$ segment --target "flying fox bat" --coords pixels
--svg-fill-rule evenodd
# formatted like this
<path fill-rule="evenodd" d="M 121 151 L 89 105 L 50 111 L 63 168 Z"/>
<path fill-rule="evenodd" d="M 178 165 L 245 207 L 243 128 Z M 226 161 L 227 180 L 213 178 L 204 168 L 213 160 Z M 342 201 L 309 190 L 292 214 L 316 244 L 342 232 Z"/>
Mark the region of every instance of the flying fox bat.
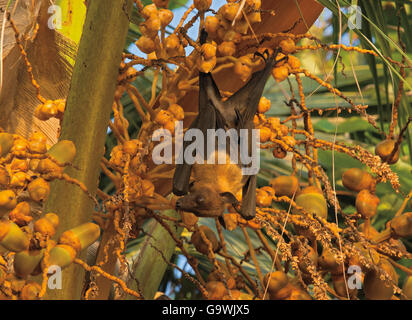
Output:
<path fill-rule="evenodd" d="M 211 164 L 207 163 L 201 164 L 196 163 L 190 164 L 183 159 L 183 163 L 176 165 L 173 181 L 173 193 L 179 196 L 185 196 L 178 199 L 176 203 L 176 209 L 191 212 L 201 217 L 222 217 L 226 203 L 232 204 L 243 217 L 248 220 L 253 218 L 256 213 L 256 175 L 243 175 L 242 164 L 236 164 L 230 163 L 228 154 L 224 155 L 227 160 L 225 164 Z M 251 79 L 240 89 L 223 102 L 219 90 L 210 73 L 199 72 L 199 107 L 198 114 L 189 129 L 198 128 L 206 138 L 208 129 L 223 129 L 227 131 L 234 128 L 238 133 L 241 129 L 246 129 L 248 138 L 248 148 L 251 149 L 251 132 L 254 127 L 253 120 L 255 114 L 267 80 L 272 70 L 280 60 L 276 62 L 277 50 L 270 56 L 266 50 L 266 57 L 258 53 L 265 61 L 265 65 L 263 69 L 252 74 Z M 240 210 L 237 208 L 239 204 L 235 196 L 242 190 L 242 200 Z M 203 30 L 200 37 L 201 45 L 206 41 L 207 33 Z M 209 154 L 209 157 L 217 157 L 222 150 Z M 189 142 L 185 141 L 182 150 L 183 154 Z M 203 150 L 204 159 L 208 159 L 205 146 Z M 189 183 L 192 176 L 193 182 Z M 249 156 L 252 150 L 248 150 Z"/>

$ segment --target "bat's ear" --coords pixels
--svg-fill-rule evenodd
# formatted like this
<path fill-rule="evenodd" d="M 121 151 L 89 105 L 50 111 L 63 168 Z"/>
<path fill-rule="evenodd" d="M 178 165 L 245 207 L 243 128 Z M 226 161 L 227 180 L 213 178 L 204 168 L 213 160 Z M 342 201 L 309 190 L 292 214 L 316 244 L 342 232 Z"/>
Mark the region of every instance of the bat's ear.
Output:
<path fill-rule="evenodd" d="M 237 206 L 239 203 L 235 196 L 230 192 L 223 192 L 225 193 L 220 193 L 220 195 L 224 203 L 229 203 L 235 206 Z"/>

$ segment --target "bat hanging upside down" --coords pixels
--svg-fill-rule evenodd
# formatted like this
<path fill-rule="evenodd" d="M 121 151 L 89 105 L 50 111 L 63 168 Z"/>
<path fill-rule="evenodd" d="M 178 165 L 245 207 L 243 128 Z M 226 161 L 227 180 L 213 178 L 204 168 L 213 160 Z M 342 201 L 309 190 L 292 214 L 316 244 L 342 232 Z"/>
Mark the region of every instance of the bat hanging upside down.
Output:
<path fill-rule="evenodd" d="M 222 217 L 225 208 L 225 204 L 229 203 L 247 220 L 254 218 L 256 213 L 256 171 L 252 174 L 244 174 L 247 165 L 243 164 L 239 156 L 236 163 L 231 163 L 229 155 L 230 147 L 216 149 L 212 152 L 208 151 L 204 142 L 203 153 L 204 164 L 198 163 L 189 163 L 183 159 L 183 163 L 177 164 L 173 179 L 173 193 L 182 197 L 176 201 L 176 209 L 191 212 L 201 217 Z M 276 61 L 277 51 L 271 57 L 266 50 L 266 57 L 259 54 L 265 61 L 265 65 L 263 69 L 254 73 L 245 85 L 224 102 L 210 73 L 199 72 L 199 112 L 189 129 L 197 129 L 201 131 L 206 140 L 208 129 L 232 131 L 236 131 L 235 137 L 242 137 L 241 131 L 246 132 L 246 150 L 249 157 L 255 155 L 258 151 L 250 149 L 257 144 L 252 144 L 252 131 L 254 127 L 253 120 L 255 114 L 267 80 L 272 70 L 280 60 Z M 227 160 L 225 164 L 216 163 L 212 164 L 205 159 L 216 158 L 220 155 Z M 200 39 L 201 44 L 205 43 L 208 34 L 203 30 Z M 242 191 L 242 201 L 239 209 L 239 204 L 235 196 Z M 234 148 L 241 149 L 243 139 L 238 139 Z M 185 141 L 181 153 L 181 157 L 190 143 Z"/>

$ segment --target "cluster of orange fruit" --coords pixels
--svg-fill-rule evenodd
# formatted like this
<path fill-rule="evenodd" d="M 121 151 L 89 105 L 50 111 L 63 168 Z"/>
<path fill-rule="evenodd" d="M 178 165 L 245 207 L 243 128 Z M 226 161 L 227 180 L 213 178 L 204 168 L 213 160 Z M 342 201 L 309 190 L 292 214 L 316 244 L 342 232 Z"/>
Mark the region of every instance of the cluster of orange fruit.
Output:
<path fill-rule="evenodd" d="M 63 164 L 72 163 L 77 150 L 71 141 L 63 140 L 48 149 L 45 136 L 41 133 L 35 132 L 27 139 L 20 136 L 2 132 L 0 138 L 0 215 L 1 219 L 0 224 L 0 299 L 37 299 L 42 287 L 30 277 L 43 273 L 45 268 L 54 265 L 64 268 L 71 264 L 80 251 L 86 248 L 92 243 L 97 240 L 100 234 L 100 229 L 95 223 L 88 223 L 64 232 L 57 241 L 52 240 L 56 233 L 59 223 L 59 216 L 54 213 L 43 213 L 43 205 L 50 193 L 50 181 L 61 176 L 64 168 Z"/>

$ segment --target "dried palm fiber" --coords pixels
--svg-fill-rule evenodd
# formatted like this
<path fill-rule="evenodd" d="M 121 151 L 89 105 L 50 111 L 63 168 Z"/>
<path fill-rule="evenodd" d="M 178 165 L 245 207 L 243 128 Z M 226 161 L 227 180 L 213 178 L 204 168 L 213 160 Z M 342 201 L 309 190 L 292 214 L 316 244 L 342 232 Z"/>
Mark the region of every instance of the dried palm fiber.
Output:
<path fill-rule="evenodd" d="M 72 66 L 67 59 L 74 59 L 76 51 L 76 45 L 56 31 L 48 27 L 48 21 L 51 16 L 48 12 L 48 7 L 54 3 L 49 0 L 14 0 L 8 10 L 20 33 L 20 39 L 28 55 L 29 60 L 33 68 L 33 74 L 40 87 L 40 93 L 44 98 L 52 100 L 66 97 L 68 92 L 72 70 Z M 59 121 L 53 118 L 47 121 L 41 121 L 34 117 L 33 112 L 35 108 L 40 102 L 37 97 L 35 89 L 28 74 L 25 62 L 16 43 L 15 34 L 8 21 L 6 20 L 3 50 L 3 85 L 0 95 L 0 127 L 8 131 L 20 134 L 26 137 L 35 130 L 39 130 L 47 136 L 49 145 L 55 143 L 58 135 Z M 0 5 L 2 9 L 6 8 L 8 0 L 0 0 Z M 3 22 L 4 15 L 2 13 L 0 26 Z"/>

